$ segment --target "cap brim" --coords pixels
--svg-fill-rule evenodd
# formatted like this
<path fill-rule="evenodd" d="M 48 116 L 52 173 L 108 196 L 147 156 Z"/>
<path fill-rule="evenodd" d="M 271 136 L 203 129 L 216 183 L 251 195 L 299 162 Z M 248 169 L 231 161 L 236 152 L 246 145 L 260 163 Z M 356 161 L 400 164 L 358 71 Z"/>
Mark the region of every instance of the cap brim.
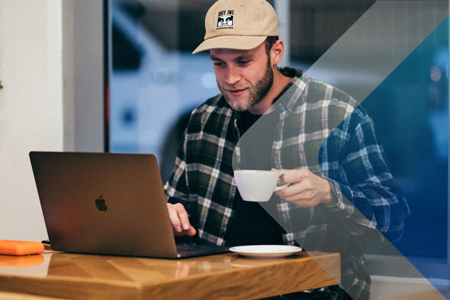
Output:
<path fill-rule="evenodd" d="M 259 45 L 266 40 L 267 36 L 220 36 L 212 38 L 206 40 L 197 47 L 192 53 L 193 54 L 203 51 L 213 49 L 226 49 L 249 50 L 255 48 Z"/>

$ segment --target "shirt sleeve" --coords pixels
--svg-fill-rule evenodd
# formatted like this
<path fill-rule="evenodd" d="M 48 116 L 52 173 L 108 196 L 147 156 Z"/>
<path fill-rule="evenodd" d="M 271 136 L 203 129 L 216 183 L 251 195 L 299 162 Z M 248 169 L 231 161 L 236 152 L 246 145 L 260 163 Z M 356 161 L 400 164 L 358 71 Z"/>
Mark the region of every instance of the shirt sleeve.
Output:
<path fill-rule="evenodd" d="M 187 165 L 185 160 L 186 146 L 186 142 L 185 137 L 183 142 L 180 146 L 178 150 L 176 159 L 174 169 L 168 181 L 165 186 L 165 191 L 168 202 L 173 204 L 180 203 L 184 205 L 188 211 L 189 205 L 189 193 L 186 179 Z"/>
<path fill-rule="evenodd" d="M 321 208 L 328 218 L 343 226 L 353 235 L 360 235 L 369 239 L 396 241 L 400 238 L 403 232 L 405 218 L 409 216 L 410 212 L 402 190 L 395 181 L 390 170 L 389 165 L 382 146 L 378 143 L 375 132 L 375 128 L 372 120 L 364 111 L 357 109 L 334 131 L 330 138 L 335 140 L 332 144 L 336 146 L 336 139 L 340 145 L 338 168 L 333 172 L 324 172 L 325 178 L 329 181 L 331 190 L 337 202 L 330 205 L 322 205 Z"/>
<path fill-rule="evenodd" d="M 187 178 L 187 164 L 185 159 L 186 147 L 186 131 L 184 141 L 180 146 L 177 155 L 174 169 L 168 181 L 165 185 L 165 191 L 168 203 L 174 204 L 181 203 L 185 208 L 188 214 L 191 225 L 197 229 L 199 225 L 196 223 L 195 210 L 195 206 L 193 202 L 193 197 L 189 192 L 189 188 Z M 176 237 L 176 243 L 187 244 L 198 243 L 198 234 L 193 237 L 188 236 Z"/>

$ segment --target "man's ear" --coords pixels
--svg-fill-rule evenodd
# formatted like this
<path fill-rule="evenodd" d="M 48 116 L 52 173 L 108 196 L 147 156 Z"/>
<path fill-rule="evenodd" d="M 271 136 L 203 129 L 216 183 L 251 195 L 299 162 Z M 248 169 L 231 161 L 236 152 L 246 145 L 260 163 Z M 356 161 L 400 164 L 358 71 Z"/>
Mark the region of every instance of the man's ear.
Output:
<path fill-rule="evenodd" d="M 283 56 L 284 52 L 284 45 L 283 41 L 279 39 L 273 44 L 271 50 L 270 49 L 271 62 L 272 66 L 275 66 L 279 64 Z"/>

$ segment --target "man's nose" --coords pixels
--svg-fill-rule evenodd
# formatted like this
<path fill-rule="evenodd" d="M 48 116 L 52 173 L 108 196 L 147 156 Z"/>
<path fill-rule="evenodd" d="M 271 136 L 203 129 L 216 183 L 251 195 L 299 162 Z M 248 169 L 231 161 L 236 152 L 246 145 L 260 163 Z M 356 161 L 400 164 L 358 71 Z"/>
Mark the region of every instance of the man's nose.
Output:
<path fill-rule="evenodd" d="M 234 84 L 238 82 L 241 78 L 241 75 L 238 68 L 234 66 L 230 66 L 230 65 L 227 67 L 225 80 L 227 84 Z"/>

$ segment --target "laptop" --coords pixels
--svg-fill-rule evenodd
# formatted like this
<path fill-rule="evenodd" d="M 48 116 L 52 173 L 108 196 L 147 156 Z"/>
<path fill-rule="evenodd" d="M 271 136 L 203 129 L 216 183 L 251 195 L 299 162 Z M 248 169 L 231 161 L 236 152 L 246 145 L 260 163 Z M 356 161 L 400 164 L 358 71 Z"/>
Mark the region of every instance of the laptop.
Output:
<path fill-rule="evenodd" d="M 68 252 L 162 258 L 180 258 L 228 252 L 227 247 L 203 245 L 181 245 L 177 247 L 168 213 L 165 194 L 156 157 L 151 154 L 122 154 L 100 153 L 58 152 L 30 152 L 30 158 L 49 239 L 53 250 Z"/>

